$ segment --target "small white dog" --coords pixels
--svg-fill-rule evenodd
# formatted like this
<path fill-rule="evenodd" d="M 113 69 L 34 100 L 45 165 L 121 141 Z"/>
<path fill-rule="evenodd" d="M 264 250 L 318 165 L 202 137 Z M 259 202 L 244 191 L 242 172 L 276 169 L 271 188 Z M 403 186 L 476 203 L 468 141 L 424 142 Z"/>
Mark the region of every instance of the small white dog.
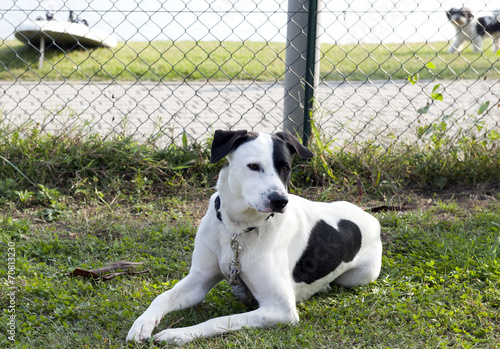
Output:
<path fill-rule="evenodd" d="M 153 336 L 155 341 L 186 343 L 198 337 L 207 337 L 246 327 L 269 327 L 281 323 L 296 323 L 300 320 L 295 303 L 329 288 L 331 282 L 347 287 L 366 284 L 375 280 L 380 273 L 382 249 L 379 221 L 355 205 L 345 202 L 322 203 L 310 201 L 287 193 L 287 187 L 290 181 L 293 155 L 309 158 L 314 155 L 289 133 L 279 132 L 274 135 L 243 131 L 223 131 L 217 130 L 213 139 L 211 161 L 215 163 L 227 155 L 228 162 L 220 172 L 217 186 L 218 192 L 211 197 L 209 206 L 196 235 L 191 269 L 188 275 L 171 289 L 158 296 L 134 323 L 127 335 L 127 340 L 140 342 L 151 337 L 153 330 L 167 313 L 192 306 L 202 301 L 210 289 L 223 280 L 227 280 L 238 298 L 245 300 L 252 298 L 258 302 L 259 308 L 246 313 L 215 318 L 191 327 L 165 329 Z"/>
<path fill-rule="evenodd" d="M 464 42 L 472 42 L 473 48 L 475 52 L 482 52 L 483 48 L 483 38 L 486 36 L 490 36 L 493 41 L 492 49 L 494 53 L 500 49 L 500 10 L 495 10 L 491 16 L 481 17 L 476 19 L 468 8 L 464 7 L 460 9 L 453 8 L 447 11 L 447 17 L 450 22 L 456 29 L 456 35 L 448 50 L 449 53 L 462 51 L 461 50 L 465 47 Z"/>

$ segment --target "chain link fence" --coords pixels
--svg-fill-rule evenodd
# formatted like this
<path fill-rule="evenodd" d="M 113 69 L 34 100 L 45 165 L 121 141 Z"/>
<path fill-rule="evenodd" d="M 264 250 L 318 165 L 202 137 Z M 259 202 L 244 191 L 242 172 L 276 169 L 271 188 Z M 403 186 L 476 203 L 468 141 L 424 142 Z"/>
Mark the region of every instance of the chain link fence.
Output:
<path fill-rule="evenodd" d="M 293 38 L 287 38 L 287 27 L 296 25 L 288 15 L 288 0 L 174 0 L 170 1 L 108 0 L 5 0 L 0 5 L 0 110 L 2 128 L 25 130 L 33 126 L 54 133 L 70 129 L 82 129 L 108 137 L 125 135 L 160 146 L 180 141 L 184 133 L 190 140 L 201 142 L 217 128 L 249 129 L 271 132 L 283 129 L 285 92 L 285 53 Z M 315 88 L 313 121 L 334 144 L 342 147 L 375 142 L 387 147 L 397 143 L 412 143 L 430 136 L 437 130 L 448 132 L 450 141 L 465 134 L 498 142 L 500 130 L 500 60 L 494 40 L 500 33 L 485 33 L 482 50 L 475 52 L 472 41 L 467 39 L 461 52 L 449 52 L 450 42 L 462 35 L 447 18 L 447 11 L 462 4 L 446 0 L 323 0 L 319 5 L 318 35 L 321 45 L 316 59 L 320 61 L 320 82 Z M 497 23 L 495 1 L 481 0 L 468 4 L 475 20 L 487 16 Z M 36 24 L 44 31 L 54 30 L 44 41 L 33 28 Z M 97 47 L 83 39 L 91 37 L 98 42 Z"/>

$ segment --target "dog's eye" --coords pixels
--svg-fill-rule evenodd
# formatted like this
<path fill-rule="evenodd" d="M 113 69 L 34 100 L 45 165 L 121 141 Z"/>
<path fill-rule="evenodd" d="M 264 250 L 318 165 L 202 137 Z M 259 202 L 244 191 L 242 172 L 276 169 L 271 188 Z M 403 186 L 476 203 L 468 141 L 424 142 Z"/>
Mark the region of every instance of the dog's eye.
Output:
<path fill-rule="evenodd" d="M 288 166 L 284 166 L 281 168 L 281 172 L 284 173 L 286 173 L 290 171 L 290 168 Z"/>
<path fill-rule="evenodd" d="M 251 169 L 253 171 L 259 171 L 260 169 L 260 168 L 259 164 L 253 163 L 247 165 L 249 169 Z"/>

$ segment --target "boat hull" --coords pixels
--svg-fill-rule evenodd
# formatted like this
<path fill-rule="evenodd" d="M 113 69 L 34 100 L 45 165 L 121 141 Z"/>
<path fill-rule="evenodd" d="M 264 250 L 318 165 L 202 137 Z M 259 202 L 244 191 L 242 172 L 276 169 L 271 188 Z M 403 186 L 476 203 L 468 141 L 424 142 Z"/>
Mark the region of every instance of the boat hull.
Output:
<path fill-rule="evenodd" d="M 79 45 L 85 47 L 105 47 L 112 48 L 117 45 L 117 41 L 115 37 L 98 29 L 90 28 L 82 23 L 66 22 L 60 22 L 56 20 L 38 20 L 22 23 L 16 30 L 14 34 L 17 39 L 23 42 L 35 45 L 39 45 L 42 38 L 44 38 L 47 44 L 52 41 L 61 46 L 72 46 Z"/>

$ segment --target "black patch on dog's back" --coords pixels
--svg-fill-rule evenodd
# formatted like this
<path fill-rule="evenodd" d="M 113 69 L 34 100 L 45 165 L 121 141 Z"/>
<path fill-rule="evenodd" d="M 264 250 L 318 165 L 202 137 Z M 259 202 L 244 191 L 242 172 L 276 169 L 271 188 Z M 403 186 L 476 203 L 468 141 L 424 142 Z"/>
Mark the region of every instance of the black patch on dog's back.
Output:
<path fill-rule="evenodd" d="M 496 19 L 496 13 L 495 16 L 491 17 L 482 17 L 478 18 L 478 25 L 477 23 L 476 28 L 478 35 L 483 35 L 484 37 L 485 33 L 492 34 L 499 33 L 500 31 L 500 24 L 499 20 Z"/>
<path fill-rule="evenodd" d="M 309 284 L 326 276 L 337 268 L 343 262 L 348 262 L 352 261 L 358 252 L 361 246 L 362 236 L 359 227 L 351 221 L 347 220 L 340 220 L 338 224 L 338 230 L 327 223 L 323 220 L 319 220 L 313 228 L 306 248 L 293 270 L 293 278 L 295 282 L 303 282 Z"/>

